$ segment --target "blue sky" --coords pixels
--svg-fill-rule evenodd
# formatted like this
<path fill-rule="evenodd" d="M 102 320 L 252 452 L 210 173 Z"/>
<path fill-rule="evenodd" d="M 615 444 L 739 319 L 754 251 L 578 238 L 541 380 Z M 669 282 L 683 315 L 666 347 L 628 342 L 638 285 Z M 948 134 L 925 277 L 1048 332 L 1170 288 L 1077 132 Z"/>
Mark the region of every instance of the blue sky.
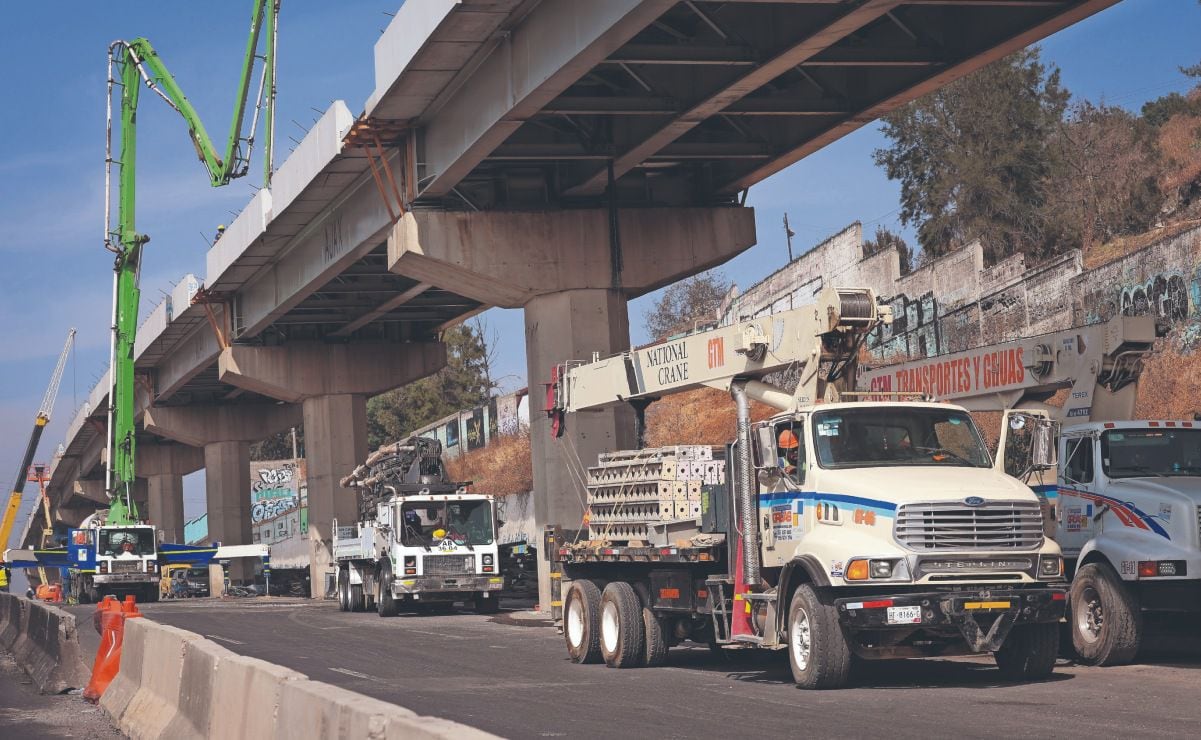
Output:
<path fill-rule="evenodd" d="M 112 260 L 102 247 L 105 51 L 112 39 L 149 37 L 214 135 L 225 136 L 247 25 L 249 2 L 169 3 L 140 0 L 104 3 L 77 1 L 6 4 L 0 34 L 10 65 L 6 80 L 8 104 L 0 123 L 0 218 L 5 225 L 0 254 L 6 268 L 0 272 L 0 475 L 12 476 L 23 452 L 31 422 L 68 328 L 79 329 L 76 359 L 67 369 L 57 406 L 38 458 L 50 459 L 75 408 L 107 364 Z M 1193 0 L 1128 0 L 1052 37 L 1043 43 L 1044 59 L 1061 67 L 1064 84 L 1077 96 L 1136 109 L 1147 100 L 1190 85 L 1177 68 L 1201 60 L 1201 6 Z M 756 208 L 759 244 L 723 268 L 741 286 L 755 282 L 787 261 L 781 221 L 786 210 L 796 233 L 793 246 L 801 252 L 858 218 L 869 232 L 878 224 L 897 228 L 898 190 L 872 162 L 872 151 L 885 143 L 875 126 L 866 127 L 752 189 L 748 203 Z M 139 229 L 152 237 L 142 270 L 144 312 L 185 272 L 204 277 L 205 241 L 250 199 L 257 176 L 214 190 L 194 155 L 181 119 L 152 95 L 144 95 L 139 118 Z M 360 111 L 373 86 L 372 45 L 400 3 L 396 0 L 284 0 L 280 24 L 278 147 L 276 165 L 333 99 L 344 99 L 354 113 Z M 525 358 L 521 342 L 500 342 L 497 373 L 510 389 L 524 384 Z M 520 311 L 492 310 L 484 317 L 505 340 L 524 336 Z M 202 474 L 186 482 L 187 516 L 203 511 Z M 632 339 L 643 342 L 642 318 L 654 295 L 632 302 L 630 309 Z"/>

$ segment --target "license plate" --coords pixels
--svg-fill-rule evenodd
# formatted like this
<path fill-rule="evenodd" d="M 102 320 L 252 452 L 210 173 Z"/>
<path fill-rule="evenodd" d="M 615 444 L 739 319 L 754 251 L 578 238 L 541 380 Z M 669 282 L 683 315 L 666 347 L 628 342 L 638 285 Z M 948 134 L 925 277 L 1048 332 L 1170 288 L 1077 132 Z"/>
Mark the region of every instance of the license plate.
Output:
<path fill-rule="evenodd" d="M 887 624 L 921 624 L 921 606 L 895 606 L 887 608 Z"/>

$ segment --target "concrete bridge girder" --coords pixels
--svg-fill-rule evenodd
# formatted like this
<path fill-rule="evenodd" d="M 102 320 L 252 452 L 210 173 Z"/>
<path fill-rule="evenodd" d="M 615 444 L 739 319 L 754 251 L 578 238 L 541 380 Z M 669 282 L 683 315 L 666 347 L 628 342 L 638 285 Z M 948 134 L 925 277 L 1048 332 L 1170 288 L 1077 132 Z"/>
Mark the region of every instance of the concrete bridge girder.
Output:
<path fill-rule="evenodd" d="M 405 214 L 387 240 L 390 271 L 447 288 L 487 304 L 511 308 L 524 306 L 536 296 L 568 290 L 618 289 L 630 299 L 727 261 L 755 244 L 754 210 L 750 208 L 649 208 L 619 210 L 618 219 L 621 264 L 620 279 L 614 284 L 608 210 L 593 209 L 545 212 L 466 212 L 416 211 Z"/>
<path fill-rule="evenodd" d="M 332 557 L 333 522 L 354 522 L 358 513 L 355 495 L 341 487 L 339 481 L 367 457 L 366 398 L 433 374 L 446 365 L 445 343 L 361 343 L 342 345 L 313 342 L 297 342 L 275 347 L 232 346 L 222 351 L 218 361 L 220 381 L 259 394 L 302 405 L 307 465 L 311 588 L 314 596 L 321 594 Z"/>

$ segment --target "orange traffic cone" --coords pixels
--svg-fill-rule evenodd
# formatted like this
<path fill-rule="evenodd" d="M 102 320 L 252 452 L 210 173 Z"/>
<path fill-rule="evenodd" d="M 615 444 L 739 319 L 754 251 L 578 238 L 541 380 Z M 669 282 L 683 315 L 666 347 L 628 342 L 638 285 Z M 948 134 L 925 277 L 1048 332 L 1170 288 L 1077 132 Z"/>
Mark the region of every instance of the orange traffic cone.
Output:
<path fill-rule="evenodd" d="M 98 605 L 96 614 L 100 622 L 101 641 L 93 667 L 91 679 L 83 694 L 85 699 L 93 703 L 97 702 L 119 671 L 125 619 L 142 617 L 133 596 L 127 596 L 124 603 L 120 603 L 111 597 L 107 597 Z"/>

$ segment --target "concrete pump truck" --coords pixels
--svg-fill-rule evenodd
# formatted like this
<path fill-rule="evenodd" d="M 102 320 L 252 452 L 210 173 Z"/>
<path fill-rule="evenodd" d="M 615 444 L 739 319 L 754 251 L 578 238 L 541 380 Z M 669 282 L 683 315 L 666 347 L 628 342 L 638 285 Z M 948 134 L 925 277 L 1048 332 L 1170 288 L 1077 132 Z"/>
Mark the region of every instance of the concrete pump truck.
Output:
<path fill-rule="evenodd" d="M 563 631 L 571 660 L 620 668 L 661 664 L 671 645 L 689 639 L 721 649 L 756 648 L 787 651 L 795 683 L 811 690 L 845 685 L 853 656 L 868 659 L 992 652 L 1006 677 L 1036 679 L 1053 671 L 1065 601 L 1060 550 L 1043 532 L 1039 500 L 1029 488 L 995 471 L 981 436 L 966 409 L 944 403 L 858 400 L 851 386 L 864 336 L 892 316 L 868 289 L 827 289 L 813 305 L 655 344 L 606 359 L 555 367 L 547 401 L 553 429 L 561 430 L 572 413 L 630 402 L 638 415 L 648 399 L 706 386 L 730 391 L 737 408 L 737 434 L 724 452 L 680 447 L 606 453 L 587 473 L 588 512 L 585 531 L 553 553 L 564 580 Z M 749 407 L 753 398 L 780 411 L 765 421 L 752 423 Z M 1036 454 L 1051 453 L 1046 434 Z"/>
<path fill-rule="evenodd" d="M 205 165 L 212 187 L 222 186 L 248 173 L 260 111 L 265 111 L 264 187 L 269 185 L 272 168 L 271 154 L 275 90 L 275 51 L 279 0 L 253 0 L 249 32 L 228 139 L 222 152 L 214 146 L 197 113 L 149 41 L 144 38 L 111 43 L 108 58 L 108 120 L 105 183 L 106 200 L 104 245 L 114 256 L 114 269 L 110 385 L 106 450 L 106 490 L 110 504 L 106 514 L 93 520 L 92 525 L 69 531 L 68 556 L 80 578 L 79 589 L 82 599 L 96 599 L 108 593 L 134 593 L 154 602 L 159 596 L 158 553 L 155 528 L 140 518 L 132 495 L 136 472 L 135 376 L 134 351 L 140 302 L 139 280 L 144 246 L 150 239 L 135 228 L 136 128 L 140 91 L 143 84 L 183 117 L 199 159 Z M 253 119 L 248 131 L 243 128 L 255 68 L 262 66 Z M 115 158 L 112 151 L 113 93 L 119 89 L 120 150 Z M 117 228 L 112 228 L 112 166 L 117 165 Z"/>
<path fill-rule="evenodd" d="M 1062 546 L 1071 584 L 1068 621 L 1074 649 L 1082 661 L 1105 666 L 1132 662 L 1145 635 L 1143 612 L 1201 613 L 1201 424 L 1188 420 L 1133 420 L 1139 380 L 1158 335 L 1153 316 L 1119 316 L 1103 323 L 870 370 L 859 379 L 863 390 L 926 392 L 976 411 L 1006 411 L 1008 421 L 1001 426 L 997 468 L 1024 480 L 1045 500 L 1048 533 Z M 1060 425 L 1058 465 L 1034 469 L 1024 463 L 1030 429 L 1040 424 Z"/>

